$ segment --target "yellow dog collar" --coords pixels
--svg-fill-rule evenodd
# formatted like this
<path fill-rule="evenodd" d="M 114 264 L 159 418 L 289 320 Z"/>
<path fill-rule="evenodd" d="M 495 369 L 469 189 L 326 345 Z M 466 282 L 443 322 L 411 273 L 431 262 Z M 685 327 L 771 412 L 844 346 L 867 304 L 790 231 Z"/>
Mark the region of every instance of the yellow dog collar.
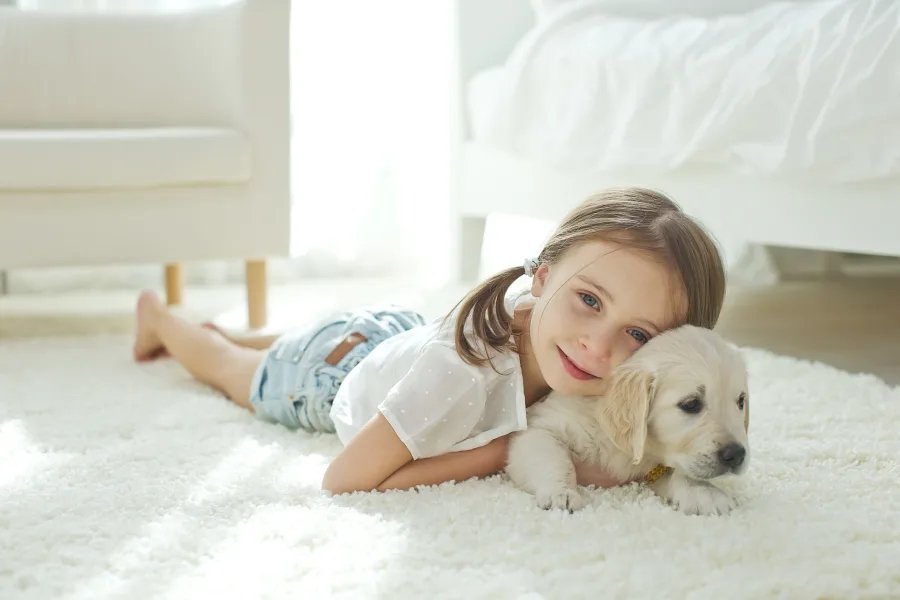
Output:
<path fill-rule="evenodd" d="M 664 465 L 659 464 L 648 472 L 644 479 L 645 483 L 653 483 L 665 475 L 673 471 L 673 469 Z"/>

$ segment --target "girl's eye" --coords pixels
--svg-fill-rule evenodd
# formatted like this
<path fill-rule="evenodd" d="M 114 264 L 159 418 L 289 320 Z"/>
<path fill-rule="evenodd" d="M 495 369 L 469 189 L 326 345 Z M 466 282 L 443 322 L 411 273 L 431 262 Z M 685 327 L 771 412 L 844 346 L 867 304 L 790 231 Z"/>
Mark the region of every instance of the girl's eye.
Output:
<path fill-rule="evenodd" d="M 694 414 L 698 413 L 702 410 L 703 406 L 702 402 L 699 398 L 693 397 L 683 401 L 678 404 L 679 408 L 685 412 L 690 414 Z"/>
<path fill-rule="evenodd" d="M 642 344 L 646 344 L 650 338 L 643 332 L 639 330 L 635 329 L 628 330 L 629 335 Z"/>
<path fill-rule="evenodd" d="M 591 308 L 598 309 L 602 306 L 600 302 L 597 298 L 590 294 L 581 292 L 580 295 L 583 302 Z"/>
<path fill-rule="evenodd" d="M 738 399 L 738 405 L 739 409 L 743 411 L 745 406 L 746 395 L 743 393 L 741 393 Z"/>

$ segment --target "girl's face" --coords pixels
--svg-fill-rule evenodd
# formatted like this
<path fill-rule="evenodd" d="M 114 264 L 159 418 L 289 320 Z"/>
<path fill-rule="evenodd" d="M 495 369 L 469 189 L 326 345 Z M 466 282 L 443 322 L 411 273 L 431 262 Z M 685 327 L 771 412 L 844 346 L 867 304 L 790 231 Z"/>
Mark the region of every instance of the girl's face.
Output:
<path fill-rule="evenodd" d="M 531 312 L 529 327 L 531 356 L 526 359 L 531 366 L 531 381 L 559 392 L 581 395 L 603 394 L 605 380 L 615 367 L 629 357 L 651 338 L 682 321 L 686 312 L 682 287 L 668 267 L 647 255 L 613 242 L 593 241 L 578 245 L 569 251 L 555 265 L 542 265 L 535 271 L 531 293 L 538 298 Z"/>

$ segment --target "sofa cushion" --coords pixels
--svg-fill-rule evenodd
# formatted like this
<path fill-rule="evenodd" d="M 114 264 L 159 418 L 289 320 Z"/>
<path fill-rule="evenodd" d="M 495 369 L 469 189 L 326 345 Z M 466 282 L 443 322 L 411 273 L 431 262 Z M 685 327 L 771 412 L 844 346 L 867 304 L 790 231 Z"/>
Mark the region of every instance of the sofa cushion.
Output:
<path fill-rule="evenodd" d="M 239 131 L 226 128 L 174 128 L 92 129 L 0 129 L 0 189 L 33 190 L 66 190 L 238 183 L 249 180 L 251 171 L 250 141 Z"/>
<path fill-rule="evenodd" d="M 255 27 L 256 9 L 252 2 L 189 1 L 167 2 L 184 5 L 180 10 L 164 10 L 156 0 L 144 0 L 132 10 L 115 10 L 115 5 L 130 4 L 122 1 L 110 2 L 65 0 L 69 7 L 32 10 L 0 9 L 0 128 L 80 126 L 99 129 L 109 124 L 139 127 L 147 125 L 178 126 L 185 124 L 235 123 L 245 110 L 245 90 L 242 73 L 253 54 L 244 43 L 244 32 Z M 74 10 L 77 4 L 104 4 L 111 10 Z"/>

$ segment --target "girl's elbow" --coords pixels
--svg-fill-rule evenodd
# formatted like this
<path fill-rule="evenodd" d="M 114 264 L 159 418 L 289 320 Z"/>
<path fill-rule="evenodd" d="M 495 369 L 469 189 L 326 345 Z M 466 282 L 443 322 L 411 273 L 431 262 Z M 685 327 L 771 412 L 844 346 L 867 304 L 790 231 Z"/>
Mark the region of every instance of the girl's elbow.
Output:
<path fill-rule="evenodd" d="M 332 495 L 336 495 L 354 491 L 346 482 L 341 480 L 333 471 L 330 465 L 324 475 L 321 484 L 321 489 L 326 492 Z"/>
<path fill-rule="evenodd" d="M 334 481 L 328 478 L 327 472 L 321 483 L 321 489 L 331 495 L 335 495 L 345 493 L 346 490 L 344 490 Z"/>
<path fill-rule="evenodd" d="M 321 489 L 326 492 L 332 495 L 336 495 L 358 491 L 371 491 L 358 483 L 350 480 L 337 470 L 333 468 L 333 462 L 326 470 L 321 483 Z"/>
<path fill-rule="evenodd" d="M 344 493 L 350 490 L 346 490 L 334 468 L 334 462 L 331 462 L 327 468 L 323 476 L 321 483 L 321 489 L 332 495 Z"/>

